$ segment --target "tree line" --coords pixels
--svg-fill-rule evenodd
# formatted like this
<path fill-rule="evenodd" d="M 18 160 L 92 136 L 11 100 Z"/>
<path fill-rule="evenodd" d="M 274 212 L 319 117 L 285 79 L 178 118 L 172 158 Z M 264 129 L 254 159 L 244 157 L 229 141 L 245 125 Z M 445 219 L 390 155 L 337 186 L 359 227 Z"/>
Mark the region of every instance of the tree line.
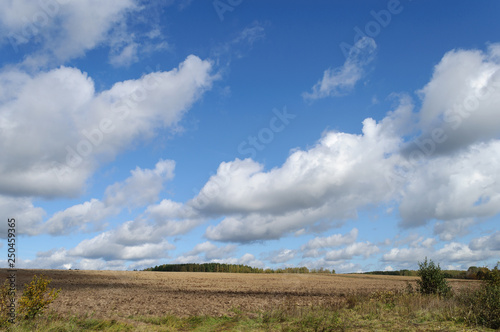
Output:
<path fill-rule="evenodd" d="M 213 263 L 191 263 L 187 264 L 167 264 L 159 265 L 145 269 L 144 271 L 176 272 L 210 272 L 233 273 L 323 273 L 334 274 L 336 270 L 331 270 L 322 268 L 318 269 L 309 269 L 306 267 L 291 267 L 274 269 L 266 268 L 267 269 L 253 267 L 245 265 L 237 264 Z"/>
<path fill-rule="evenodd" d="M 467 271 L 459 270 L 443 270 L 442 272 L 445 278 L 452 279 L 461 279 L 480 280 L 484 280 L 490 271 L 487 267 L 482 267 L 470 266 Z M 414 270 L 410 270 L 404 269 L 405 270 L 393 271 L 377 271 L 365 272 L 362 274 L 383 275 L 409 276 L 418 276 L 418 271 Z"/>

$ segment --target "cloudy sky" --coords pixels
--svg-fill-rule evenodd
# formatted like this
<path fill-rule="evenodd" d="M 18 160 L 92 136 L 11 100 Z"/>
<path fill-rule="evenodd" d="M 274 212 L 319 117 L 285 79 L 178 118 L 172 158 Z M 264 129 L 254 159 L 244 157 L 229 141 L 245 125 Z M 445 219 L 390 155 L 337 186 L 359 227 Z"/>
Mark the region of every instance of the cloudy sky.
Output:
<path fill-rule="evenodd" d="M 465 269 L 472 265 L 492 267 L 500 257 L 500 21 L 497 1 L 326 1 L 162 0 L 153 2 L 137 0 L 15 0 L 0 0 L 0 218 L 1 248 L 7 257 L 7 218 L 17 219 L 18 268 L 140 269 L 164 263 L 223 262 L 275 268 L 287 266 L 323 267 L 343 272 L 413 268 L 427 256 L 445 268 Z"/>

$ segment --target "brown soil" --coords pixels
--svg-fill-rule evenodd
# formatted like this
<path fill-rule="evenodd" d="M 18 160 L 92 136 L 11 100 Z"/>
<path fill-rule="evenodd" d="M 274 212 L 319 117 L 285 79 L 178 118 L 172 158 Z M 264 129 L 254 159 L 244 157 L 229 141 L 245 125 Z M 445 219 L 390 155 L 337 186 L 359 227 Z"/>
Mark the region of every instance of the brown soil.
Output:
<path fill-rule="evenodd" d="M 62 314 L 91 315 L 96 318 L 125 319 L 130 316 L 161 316 L 167 314 L 173 314 L 178 316 L 199 315 L 217 316 L 227 314 L 232 315 L 235 308 L 249 313 L 267 309 L 283 303 L 305 306 L 344 301 L 349 295 L 372 292 L 378 290 L 394 290 L 406 288 L 406 281 L 414 282 L 417 278 L 411 277 L 356 275 L 281 274 L 243 274 L 209 273 L 105 271 L 49 270 L 17 270 L 17 283 L 19 290 L 19 297 L 23 285 L 29 282 L 34 275 L 44 275 L 52 280 L 50 287 L 61 289 L 59 296 L 51 305 L 52 309 Z M 475 282 L 463 280 L 450 280 L 452 287 L 456 289 L 468 286 Z M 7 271 L 2 269 L 0 276 L 7 276 Z"/>

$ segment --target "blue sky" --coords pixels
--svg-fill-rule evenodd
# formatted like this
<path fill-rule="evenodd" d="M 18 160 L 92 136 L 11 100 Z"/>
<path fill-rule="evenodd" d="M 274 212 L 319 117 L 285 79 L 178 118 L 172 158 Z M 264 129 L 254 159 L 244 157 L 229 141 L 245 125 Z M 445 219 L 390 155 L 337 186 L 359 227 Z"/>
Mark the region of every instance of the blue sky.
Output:
<path fill-rule="evenodd" d="M 323 267 L 343 272 L 413 268 L 427 256 L 447 268 L 466 269 L 471 265 L 492 267 L 500 258 L 500 114 L 500 42 L 499 3 L 490 1 L 296 1 L 194 0 L 146 2 L 137 0 L 17 1 L 0 0 L 0 184 L 1 248 L 6 251 L 7 218 L 17 219 L 19 268 L 141 269 L 163 263 L 222 262 L 274 268 L 289 266 Z"/>

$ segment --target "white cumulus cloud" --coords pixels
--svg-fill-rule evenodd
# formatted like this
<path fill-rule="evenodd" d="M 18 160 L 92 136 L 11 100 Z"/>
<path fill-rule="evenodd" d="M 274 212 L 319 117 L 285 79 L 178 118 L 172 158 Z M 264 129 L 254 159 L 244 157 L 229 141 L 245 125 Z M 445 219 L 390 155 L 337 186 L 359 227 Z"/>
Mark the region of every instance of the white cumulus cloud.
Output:
<path fill-rule="evenodd" d="M 0 86 L 8 88 L 0 94 L 0 148 L 4 155 L 0 162 L 0 194 L 11 195 L 38 196 L 48 198 L 74 196 L 80 194 L 86 181 L 101 162 L 110 160 L 119 153 L 129 148 L 131 143 L 139 139 L 151 138 L 156 129 L 174 127 L 182 116 L 210 85 L 214 78 L 210 75 L 211 63 L 190 55 L 178 68 L 168 71 L 151 73 L 138 79 L 115 83 L 108 91 L 96 92 L 93 81 L 84 73 L 77 69 L 64 67 L 31 75 L 15 69 L 0 72 Z"/>

